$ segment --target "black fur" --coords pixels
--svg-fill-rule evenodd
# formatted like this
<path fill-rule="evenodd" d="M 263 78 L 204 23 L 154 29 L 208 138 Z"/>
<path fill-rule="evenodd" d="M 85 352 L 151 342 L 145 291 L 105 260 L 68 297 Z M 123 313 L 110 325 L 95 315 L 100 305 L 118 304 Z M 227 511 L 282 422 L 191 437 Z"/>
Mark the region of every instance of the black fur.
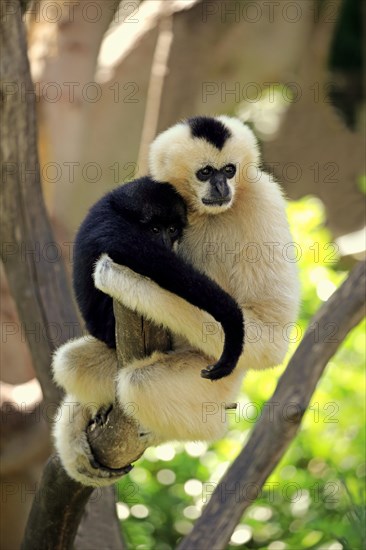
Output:
<path fill-rule="evenodd" d="M 136 272 L 150 278 L 163 288 L 181 297 L 192 304 L 210 313 L 222 326 L 225 333 L 225 342 L 223 354 L 215 366 L 203 371 L 202 375 L 212 379 L 220 378 L 229 374 L 234 369 L 242 350 L 244 335 L 243 318 L 241 310 L 232 297 L 225 292 L 213 281 L 175 254 L 170 245 L 160 240 L 150 229 L 156 225 L 166 229 L 173 225 L 179 228 L 173 240 L 181 238 L 186 222 L 186 211 L 184 201 L 170 184 L 157 182 L 148 177 L 143 177 L 118 188 L 106 195 L 93 206 L 79 229 L 75 242 L 73 274 L 74 288 L 78 304 L 90 333 L 111 347 L 115 348 L 115 323 L 112 298 L 95 288 L 92 276 L 95 263 L 104 252 L 116 263 L 127 266 Z"/>
<path fill-rule="evenodd" d="M 191 133 L 192 137 L 203 138 L 220 150 L 222 149 L 225 143 L 231 136 L 230 130 L 220 121 L 210 117 L 201 116 L 190 118 L 187 121 L 191 129 Z"/>

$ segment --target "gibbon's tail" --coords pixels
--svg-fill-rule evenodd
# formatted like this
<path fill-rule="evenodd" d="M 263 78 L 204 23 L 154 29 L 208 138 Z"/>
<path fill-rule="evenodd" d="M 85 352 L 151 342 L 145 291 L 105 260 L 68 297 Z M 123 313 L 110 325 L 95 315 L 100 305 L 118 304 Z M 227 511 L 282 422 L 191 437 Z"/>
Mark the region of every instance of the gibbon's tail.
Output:
<path fill-rule="evenodd" d="M 225 340 L 222 354 L 217 363 L 205 369 L 201 373 L 203 377 L 213 380 L 219 379 L 230 374 L 235 367 L 243 350 L 244 340 L 244 320 L 242 311 L 236 301 L 215 282 L 206 275 L 200 272 L 187 262 L 165 247 L 157 245 L 149 246 L 149 242 L 139 243 L 138 251 L 133 243 L 125 246 L 123 251 L 108 251 L 109 255 L 114 262 L 128 267 L 139 274 L 150 278 L 164 289 L 177 295 L 193 305 L 211 314 L 217 322 L 221 323 L 225 336 Z"/>

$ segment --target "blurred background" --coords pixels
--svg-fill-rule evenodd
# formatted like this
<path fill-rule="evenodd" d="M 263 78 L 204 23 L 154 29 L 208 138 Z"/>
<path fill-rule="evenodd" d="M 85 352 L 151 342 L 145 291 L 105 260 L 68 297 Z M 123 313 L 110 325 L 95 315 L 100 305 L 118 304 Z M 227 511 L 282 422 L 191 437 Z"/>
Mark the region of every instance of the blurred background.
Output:
<path fill-rule="evenodd" d="M 366 181 L 364 155 L 365 94 L 363 85 L 362 30 L 365 3 L 357 0 L 209 0 L 78 1 L 38 0 L 32 2 L 24 21 L 28 28 L 29 59 L 36 92 L 41 176 L 45 200 L 58 242 L 40 252 L 50 261 L 62 254 L 70 271 L 74 233 L 92 203 L 113 187 L 147 171 L 146 157 L 148 145 L 157 133 L 186 116 L 222 114 L 236 115 L 251 125 L 260 140 L 264 166 L 282 185 L 289 200 L 288 210 L 302 283 L 302 305 L 298 329 L 289 336 L 292 354 L 314 314 L 346 277 L 354 262 L 365 257 L 365 203 Z M 349 336 L 328 367 L 314 395 L 299 434 L 232 536 L 230 547 L 275 550 L 357 550 L 365 547 L 365 465 L 364 394 L 365 324 L 361 324 Z M 168 444 L 148 450 L 131 473 L 118 485 L 118 515 L 131 548 L 170 550 L 191 527 L 224 472 L 241 449 L 285 367 L 270 372 L 249 372 L 240 396 L 239 414 L 231 413 L 228 437 L 209 447 L 205 444 Z M 47 421 L 36 413 L 42 397 L 26 344 L 27 330 L 39 330 L 40 343 L 44 337 L 40 328 L 21 326 L 4 276 L 1 287 L 2 358 L 2 413 L 6 420 L 1 438 L 2 530 L 1 548 L 18 548 L 42 464 L 50 451 Z M 334 337 L 334 327 L 329 327 L 329 338 Z M 55 346 L 60 336 L 54 331 Z"/>

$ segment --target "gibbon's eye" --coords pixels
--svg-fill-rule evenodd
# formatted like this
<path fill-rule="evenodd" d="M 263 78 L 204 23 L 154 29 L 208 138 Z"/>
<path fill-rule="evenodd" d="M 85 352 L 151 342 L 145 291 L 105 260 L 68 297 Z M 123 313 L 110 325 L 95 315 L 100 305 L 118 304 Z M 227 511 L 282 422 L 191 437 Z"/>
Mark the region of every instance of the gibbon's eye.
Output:
<path fill-rule="evenodd" d="M 235 175 L 236 171 L 236 166 L 232 164 L 227 164 L 229 165 L 224 166 L 223 171 L 225 174 L 229 179 L 233 177 Z"/>
<path fill-rule="evenodd" d="M 178 229 L 177 227 L 172 225 L 168 229 L 169 233 L 174 236 L 178 234 Z"/>
<path fill-rule="evenodd" d="M 210 178 L 213 173 L 214 169 L 210 166 L 208 165 L 203 168 L 197 171 L 196 175 L 199 180 L 202 181 L 206 181 Z"/>
<path fill-rule="evenodd" d="M 161 232 L 161 228 L 157 226 L 153 226 L 151 229 L 152 233 L 157 234 L 159 234 Z"/>

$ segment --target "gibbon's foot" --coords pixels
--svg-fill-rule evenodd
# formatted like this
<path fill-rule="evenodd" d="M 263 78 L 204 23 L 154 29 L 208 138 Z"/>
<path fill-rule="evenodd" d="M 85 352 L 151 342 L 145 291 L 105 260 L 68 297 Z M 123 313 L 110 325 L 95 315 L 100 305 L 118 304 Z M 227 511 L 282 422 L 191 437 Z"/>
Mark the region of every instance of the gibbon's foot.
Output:
<path fill-rule="evenodd" d="M 103 342 L 91 336 L 87 335 L 76 339 L 69 340 L 56 350 L 53 356 L 52 365 L 53 377 L 58 386 L 64 389 L 66 395 L 73 396 L 75 402 L 93 404 L 95 413 L 99 407 L 113 402 L 115 394 L 115 384 L 114 379 L 117 373 L 117 359 L 116 350 L 110 348 Z"/>
<path fill-rule="evenodd" d="M 201 370 L 201 377 L 212 381 L 221 379 L 228 376 L 235 370 L 231 367 L 228 368 L 226 364 L 221 364 L 219 362 L 213 365 L 210 365 L 204 369 Z"/>
<path fill-rule="evenodd" d="M 100 463 L 94 455 L 89 443 L 87 430 L 104 424 L 110 411 L 110 407 L 102 409 L 95 415 L 95 410 L 74 401 L 70 395 L 66 397 L 60 408 L 58 419 L 54 426 L 53 433 L 57 452 L 65 469 L 69 476 L 84 485 L 96 487 L 110 485 L 114 483 L 121 477 L 129 472 L 133 467 L 131 463 L 142 455 L 148 445 L 143 443 L 139 433 L 142 429 L 138 425 L 126 424 L 126 439 L 121 444 L 121 462 L 126 464 L 120 468 L 110 468 Z"/>

